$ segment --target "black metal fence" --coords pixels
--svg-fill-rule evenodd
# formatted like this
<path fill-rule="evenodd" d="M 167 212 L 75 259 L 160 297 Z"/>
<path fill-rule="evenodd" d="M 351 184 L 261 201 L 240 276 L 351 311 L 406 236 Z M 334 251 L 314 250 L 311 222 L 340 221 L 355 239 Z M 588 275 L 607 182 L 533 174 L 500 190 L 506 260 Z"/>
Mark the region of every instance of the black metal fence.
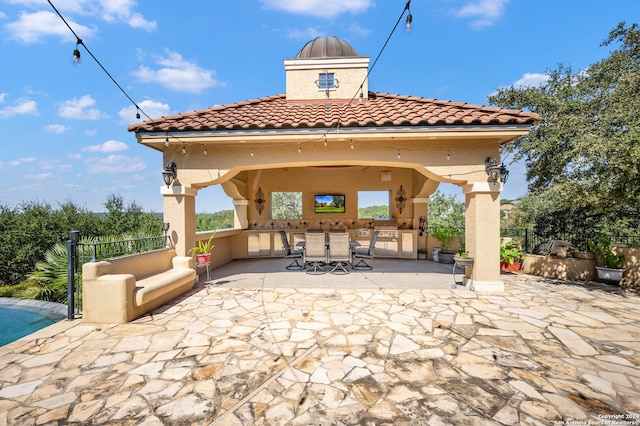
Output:
<path fill-rule="evenodd" d="M 561 240 L 566 241 L 572 244 L 578 249 L 582 251 L 588 251 L 588 240 L 596 241 L 601 233 L 591 230 L 585 230 L 579 233 L 552 233 L 539 231 L 534 228 L 503 228 L 501 231 L 501 237 L 517 239 L 520 242 L 523 250 L 529 253 L 538 245 L 547 241 L 556 240 Z M 609 233 L 605 234 L 610 240 L 612 245 L 616 247 L 640 247 L 640 232 L 623 232 Z"/>
<path fill-rule="evenodd" d="M 72 319 L 81 314 L 82 308 L 82 277 L 81 273 L 83 263 L 92 262 L 127 255 L 167 248 L 169 240 L 167 235 L 125 240 L 89 243 L 90 242 L 80 242 L 80 235 L 79 231 L 71 231 L 67 245 L 68 253 L 68 274 L 67 278 L 68 282 L 68 292 L 67 296 L 68 310 L 67 318 Z"/>

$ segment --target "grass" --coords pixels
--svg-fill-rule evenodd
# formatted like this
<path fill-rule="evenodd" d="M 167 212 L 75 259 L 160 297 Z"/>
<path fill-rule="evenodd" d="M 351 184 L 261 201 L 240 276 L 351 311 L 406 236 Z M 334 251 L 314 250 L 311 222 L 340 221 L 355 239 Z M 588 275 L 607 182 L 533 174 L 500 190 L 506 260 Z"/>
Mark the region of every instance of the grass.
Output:
<path fill-rule="evenodd" d="M 316 213 L 343 213 L 345 212 L 344 207 L 324 206 L 320 207 L 316 207 L 315 212 Z"/>

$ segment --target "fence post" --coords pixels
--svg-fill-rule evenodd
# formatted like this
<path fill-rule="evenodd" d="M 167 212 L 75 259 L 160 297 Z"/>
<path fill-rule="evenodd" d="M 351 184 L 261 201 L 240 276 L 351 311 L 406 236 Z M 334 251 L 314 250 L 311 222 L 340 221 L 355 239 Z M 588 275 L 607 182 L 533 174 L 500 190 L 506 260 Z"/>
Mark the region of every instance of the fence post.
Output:
<path fill-rule="evenodd" d="M 525 250 L 523 250 L 527 253 L 530 253 L 531 251 L 529 247 L 529 229 L 527 228 L 525 228 Z"/>
<path fill-rule="evenodd" d="M 75 302 L 74 298 L 75 294 L 75 273 L 78 262 L 77 255 L 77 248 L 80 238 L 80 231 L 70 231 L 69 238 L 67 245 L 68 257 L 67 255 L 68 263 L 68 292 L 67 296 L 68 300 L 68 308 L 67 319 L 71 320 L 75 318 Z"/>

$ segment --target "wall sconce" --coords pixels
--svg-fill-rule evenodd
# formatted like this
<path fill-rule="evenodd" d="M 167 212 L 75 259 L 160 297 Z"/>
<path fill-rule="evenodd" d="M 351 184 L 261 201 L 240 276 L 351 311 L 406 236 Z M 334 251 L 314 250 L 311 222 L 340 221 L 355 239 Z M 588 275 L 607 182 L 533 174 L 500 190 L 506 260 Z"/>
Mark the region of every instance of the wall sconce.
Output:
<path fill-rule="evenodd" d="M 500 171 L 500 175 L 502 183 L 506 183 L 509 175 L 509 172 L 504 164 L 501 164 Z"/>
<path fill-rule="evenodd" d="M 164 182 L 167 186 L 167 188 L 169 187 L 176 178 L 177 176 L 177 167 L 174 161 L 166 165 L 162 172 Z"/>
<path fill-rule="evenodd" d="M 487 157 L 485 161 L 485 170 L 488 175 L 491 182 L 496 182 L 500 181 L 505 184 L 508 178 L 509 172 L 504 164 L 498 164 L 498 160 L 495 158 Z"/>

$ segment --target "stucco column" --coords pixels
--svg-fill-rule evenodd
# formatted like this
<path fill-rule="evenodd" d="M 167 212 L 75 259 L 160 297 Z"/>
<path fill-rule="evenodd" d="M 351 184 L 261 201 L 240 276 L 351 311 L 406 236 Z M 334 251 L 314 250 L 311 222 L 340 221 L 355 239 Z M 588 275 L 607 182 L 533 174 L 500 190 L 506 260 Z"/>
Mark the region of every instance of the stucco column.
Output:
<path fill-rule="evenodd" d="M 238 229 L 248 229 L 248 212 L 249 200 L 243 199 L 238 200 L 234 198 L 233 202 L 234 208 L 234 228 Z"/>
<path fill-rule="evenodd" d="M 466 249 L 475 259 L 471 278 L 476 291 L 504 291 L 504 284 L 501 280 L 499 263 L 500 259 L 499 251 L 500 243 L 500 199 L 501 183 L 477 182 L 464 187 L 466 202 L 465 225 L 466 223 L 465 237 Z"/>
<path fill-rule="evenodd" d="M 164 213 L 164 222 L 168 222 L 170 226 L 168 233 L 178 256 L 187 256 L 190 249 L 195 246 L 196 219 L 195 216 L 195 198 L 198 190 L 179 185 L 175 185 L 168 188 L 165 186 L 161 186 L 161 194 L 163 195 Z"/>

